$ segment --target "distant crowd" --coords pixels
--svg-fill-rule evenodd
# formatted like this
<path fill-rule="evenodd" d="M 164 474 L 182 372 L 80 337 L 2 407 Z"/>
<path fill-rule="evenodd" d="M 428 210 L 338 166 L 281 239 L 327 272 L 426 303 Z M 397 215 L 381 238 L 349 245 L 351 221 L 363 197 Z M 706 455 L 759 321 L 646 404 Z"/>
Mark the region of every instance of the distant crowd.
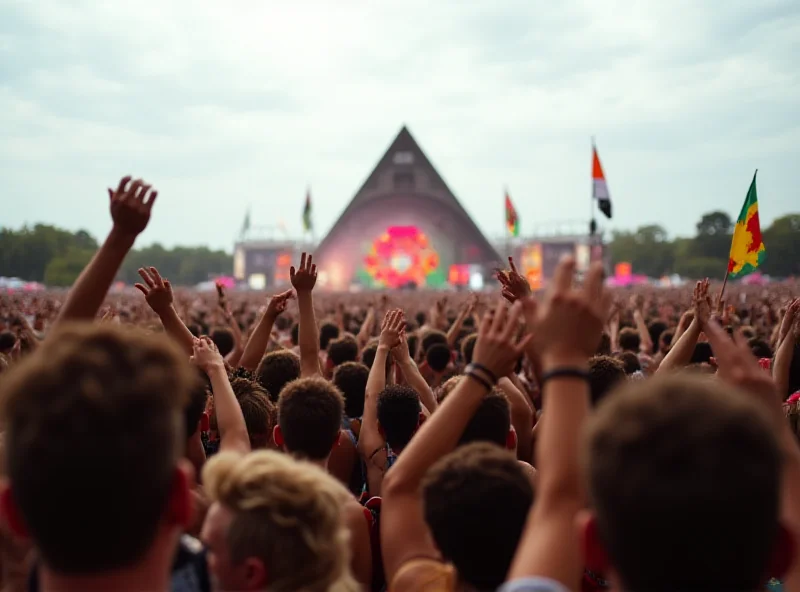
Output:
<path fill-rule="evenodd" d="M 546 290 L 535 294 L 513 263 L 497 274 L 496 288 L 480 293 L 397 292 L 344 294 L 316 290 L 317 268 L 327 264 L 305 253 L 291 270 L 291 286 L 275 295 L 219 290 L 210 294 L 176 288 L 153 267 L 139 269 L 141 280 L 130 293 L 107 294 L 126 255 L 149 221 L 158 192 L 142 181 L 125 177 L 109 194 L 113 229 L 68 293 L 18 292 L 0 294 L 0 469 L 0 583 L 3 591 L 335 591 L 548 592 L 614 590 L 632 592 L 800 590 L 800 294 L 800 283 L 792 280 L 763 287 L 698 282 L 688 287 L 607 289 L 599 264 L 575 280 L 575 260 L 563 258 Z"/>

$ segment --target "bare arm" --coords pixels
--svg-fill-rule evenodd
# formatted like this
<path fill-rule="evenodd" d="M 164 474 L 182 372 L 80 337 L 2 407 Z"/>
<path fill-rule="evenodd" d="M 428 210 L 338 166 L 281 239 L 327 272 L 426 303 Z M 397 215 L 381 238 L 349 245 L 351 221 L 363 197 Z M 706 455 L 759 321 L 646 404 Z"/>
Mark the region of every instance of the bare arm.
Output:
<path fill-rule="evenodd" d="M 134 243 L 137 236 L 145 229 L 150 218 L 150 212 L 157 196 L 157 191 L 150 192 L 151 187 L 139 179 L 129 185 L 130 177 L 125 177 L 120 182 L 116 191 L 109 190 L 111 215 L 113 220 L 113 227 L 105 241 L 74 284 L 61 308 L 56 324 L 71 320 L 89 320 L 94 319 L 124 259 Z"/>
<path fill-rule="evenodd" d="M 159 317 L 166 333 L 175 340 L 188 355 L 192 355 L 194 337 L 180 318 L 174 307 L 174 296 L 170 282 L 161 276 L 154 266 L 147 269 L 141 267 L 138 271 L 144 282 L 135 284 L 135 288 L 142 292 L 148 305 Z"/>
<path fill-rule="evenodd" d="M 417 392 L 423 405 L 431 414 L 438 406 L 434 395 L 430 387 L 420 372 L 415 362 L 411 358 L 405 336 L 404 334 L 400 336 L 400 342 L 392 351 L 395 360 L 407 384 Z"/>
<path fill-rule="evenodd" d="M 371 336 L 374 328 L 375 316 L 375 310 L 374 306 L 370 306 L 364 321 L 357 336 L 357 341 L 359 352 L 365 347 Z"/>
<path fill-rule="evenodd" d="M 293 266 L 290 271 L 291 280 L 297 294 L 299 311 L 299 326 L 298 339 L 301 361 L 301 377 L 321 376 L 319 356 L 319 332 L 317 326 L 313 304 L 312 291 L 315 285 L 317 276 L 316 265 L 313 264 L 312 256 L 302 253 L 300 266 L 296 271 Z"/>
<path fill-rule="evenodd" d="M 455 448 L 462 433 L 487 393 L 486 383 L 491 383 L 490 375 L 504 375 L 510 371 L 526 343 L 517 343 L 514 338 L 518 318 L 521 313 L 521 305 L 516 303 L 507 317 L 505 307 L 501 303 L 492 320 L 487 316 L 482 322 L 478 340 L 475 347 L 474 358 L 477 364 L 489 369 L 490 373 L 474 370 L 479 379 L 473 378 L 472 371 L 455 388 L 436 413 L 431 416 L 413 438 L 384 480 L 381 517 L 382 549 L 387 581 L 391 582 L 400 567 L 409 560 L 419 556 L 437 557 L 438 553 L 432 542 L 424 517 L 420 486 L 421 481 L 428 469 L 440 458 Z"/>
<path fill-rule="evenodd" d="M 546 381 L 543 386 L 546 410 L 540 423 L 536 448 L 537 497 L 529 516 L 509 574 L 510 579 L 537 576 L 553 579 L 574 590 L 578 589 L 583 566 L 574 522 L 576 514 L 585 505 L 581 486 L 578 454 L 581 429 L 589 410 L 589 382 L 574 377 L 564 376 Z M 602 288 L 602 265 L 592 264 L 582 291 L 571 289 L 575 266 L 572 257 L 560 262 L 551 286 L 550 296 L 538 314 L 537 334 L 545 372 L 563 368 L 586 370 L 589 358 L 595 352 L 610 305 L 610 296 Z"/>
<path fill-rule="evenodd" d="M 253 372 L 257 367 L 265 353 L 268 346 L 275 320 L 286 308 L 288 301 L 292 296 L 292 291 L 288 290 L 271 298 L 268 306 L 250 337 L 246 345 L 240 361 L 240 366 Z"/>
<path fill-rule="evenodd" d="M 783 400 L 789 395 L 789 386 L 791 365 L 793 360 L 795 346 L 800 330 L 800 325 L 798 325 L 798 312 L 800 312 L 800 299 L 795 299 L 787 309 L 782 322 L 782 330 L 784 325 L 786 326 L 786 331 L 784 335 L 778 335 L 783 340 L 779 343 L 772 369 L 773 380 L 774 380 L 779 397 Z"/>
<path fill-rule="evenodd" d="M 218 428 L 220 433 L 220 451 L 232 451 L 245 454 L 251 451 L 250 441 L 241 408 L 232 389 L 226 370 L 224 361 L 210 338 L 194 339 L 193 361 L 206 372 L 211 383 Z"/>
<path fill-rule="evenodd" d="M 511 415 L 511 422 L 517 436 L 517 458 L 526 462 L 532 462 L 532 450 L 533 442 L 532 438 L 533 420 L 533 409 L 527 398 L 512 382 L 508 377 L 503 377 L 498 381 L 497 386 L 506 396 L 509 402 Z"/>

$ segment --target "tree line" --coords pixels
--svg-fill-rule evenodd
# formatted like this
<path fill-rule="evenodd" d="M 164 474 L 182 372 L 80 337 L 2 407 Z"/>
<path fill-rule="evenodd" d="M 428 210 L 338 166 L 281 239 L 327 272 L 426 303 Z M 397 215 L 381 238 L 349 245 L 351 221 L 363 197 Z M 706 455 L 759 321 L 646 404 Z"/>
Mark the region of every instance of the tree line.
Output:
<path fill-rule="evenodd" d="M 85 231 L 71 232 L 51 225 L 37 224 L 32 227 L 24 227 L 18 230 L 0 228 L 0 276 L 13 277 L 57 287 L 71 285 L 98 249 L 97 240 Z M 137 271 L 140 267 L 154 266 L 175 285 L 192 285 L 205 281 L 214 276 L 232 274 L 232 256 L 222 250 L 211 250 L 206 247 L 176 247 L 169 250 L 156 243 L 149 246 L 131 251 L 122 266 L 118 279 L 128 283 L 140 281 Z"/>
<path fill-rule="evenodd" d="M 613 263 L 628 262 L 632 264 L 633 273 L 656 277 L 674 274 L 693 279 L 706 277 L 717 278 L 724 276 L 727 264 L 735 222 L 726 212 L 714 211 L 704 214 L 696 226 L 695 237 L 686 238 L 678 237 L 670 239 L 665 229 L 657 224 L 645 225 L 634 231 L 614 231 L 608 245 Z M 769 227 L 762 227 L 762 235 L 766 250 L 766 260 L 761 269 L 763 273 L 776 277 L 800 276 L 800 214 L 789 214 L 775 220 Z"/>
<path fill-rule="evenodd" d="M 726 212 L 715 211 L 704 214 L 696 226 L 696 236 L 671 238 L 662 226 L 655 224 L 642 226 L 634 231 L 614 231 L 608 244 L 612 263 L 630 262 L 634 273 L 655 277 L 676 274 L 689 278 L 722 277 L 726 266 L 735 223 Z M 15 277 L 52 286 L 70 286 L 98 248 L 97 240 L 84 230 L 72 232 L 51 225 L 38 224 L 16 230 L 0 227 L 0 276 Z M 139 280 L 137 269 L 146 266 L 154 266 L 175 285 L 194 285 L 215 276 L 232 274 L 232 256 L 222 250 L 211 250 L 206 247 L 176 247 L 169 250 L 157 243 L 131 252 L 121 268 L 119 279 L 129 284 Z M 761 230 L 768 255 L 762 272 L 777 277 L 800 276 L 800 214 L 789 214 L 775 220 L 770 226 Z"/>

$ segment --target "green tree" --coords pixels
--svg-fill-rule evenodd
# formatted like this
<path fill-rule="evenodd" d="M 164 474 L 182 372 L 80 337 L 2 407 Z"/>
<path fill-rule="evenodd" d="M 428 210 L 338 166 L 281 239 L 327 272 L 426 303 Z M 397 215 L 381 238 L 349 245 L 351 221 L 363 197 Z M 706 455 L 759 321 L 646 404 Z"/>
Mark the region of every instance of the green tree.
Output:
<path fill-rule="evenodd" d="M 71 247 L 63 254 L 57 256 L 50 260 L 45 270 L 44 277 L 44 283 L 49 286 L 64 287 L 71 286 L 94 255 L 94 250 Z"/>
<path fill-rule="evenodd" d="M 800 214 L 790 214 L 777 219 L 767 228 L 761 232 L 766 249 L 767 257 L 763 266 L 764 272 L 777 277 L 795 276 L 800 275 Z"/>

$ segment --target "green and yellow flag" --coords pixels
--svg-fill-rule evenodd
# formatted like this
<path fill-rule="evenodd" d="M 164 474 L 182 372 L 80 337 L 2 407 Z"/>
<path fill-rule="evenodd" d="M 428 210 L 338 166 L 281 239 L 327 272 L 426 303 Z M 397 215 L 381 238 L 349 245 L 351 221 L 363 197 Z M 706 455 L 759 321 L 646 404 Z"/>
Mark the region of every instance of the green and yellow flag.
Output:
<path fill-rule="evenodd" d="M 738 278 L 753 272 L 762 264 L 766 257 L 766 251 L 760 228 L 756 182 L 757 169 L 734 229 L 728 265 L 728 274 L 730 278 Z"/>

